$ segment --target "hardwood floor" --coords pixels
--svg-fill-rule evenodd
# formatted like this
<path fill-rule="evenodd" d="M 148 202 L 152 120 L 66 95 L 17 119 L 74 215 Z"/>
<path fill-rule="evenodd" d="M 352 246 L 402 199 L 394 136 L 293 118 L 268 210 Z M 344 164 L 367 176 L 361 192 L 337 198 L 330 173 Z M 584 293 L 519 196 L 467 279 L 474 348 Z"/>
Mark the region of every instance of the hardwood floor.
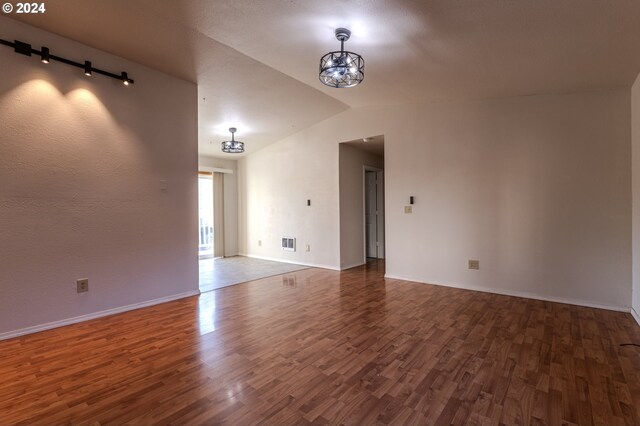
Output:
<path fill-rule="evenodd" d="M 288 273 L 309 268 L 307 266 L 247 257 L 243 256 L 233 256 L 231 257 L 203 259 L 199 260 L 199 287 L 201 292 L 205 292 L 237 284 L 277 275 Z"/>
<path fill-rule="evenodd" d="M 259 424 L 443 424 L 551 424 L 640 425 L 640 348 L 618 344 L 640 341 L 640 329 L 629 314 L 400 281 L 382 279 L 382 263 L 343 272 L 309 269 L 222 289 L 191 298 L 0 342 L 0 424 L 50 425 L 65 424 Z"/>

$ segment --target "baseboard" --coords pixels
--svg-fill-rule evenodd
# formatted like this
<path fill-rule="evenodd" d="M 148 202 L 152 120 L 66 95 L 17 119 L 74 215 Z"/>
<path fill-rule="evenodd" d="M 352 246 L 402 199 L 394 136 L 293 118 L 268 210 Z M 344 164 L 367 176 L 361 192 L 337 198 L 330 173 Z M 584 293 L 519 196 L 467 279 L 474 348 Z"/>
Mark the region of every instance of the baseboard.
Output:
<path fill-rule="evenodd" d="M 356 262 L 356 263 L 348 265 L 342 266 L 340 270 L 342 270 L 342 271 L 357 267 L 362 266 L 366 264 L 366 262 Z"/>
<path fill-rule="evenodd" d="M 3 333 L 0 333 L 0 340 L 4 340 L 20 336 L 60 327 L 85 321 L 111 315 L 133 310 L 155 305 L 193 296 L 201 294 L 199 290 L 196 290 L 142 302 L 97 312 L 39 325 L 29 327 Z"/>
<path fill-rule="evenodd" d="M 630 313 L 630 307 L 622 307 L 618 306 L 601 304 L 577 299 L 571 299 L 545 296 L 534 293 L 507 290 L 498 288 L 467 285 L 447 284 L 435 282 L 426 282 L 411 278 L 385 274 L 385 278 L 409 281 L 425 284 L 429 284 L 460 289 L 476 291 L 489 293 L 509 296 L 525 298 L 572 305 Z"/>
<path fill-rule="evenodd" d="M 310 263 L 304 262 L 300 262 L 278 258 L 276 258 L 254 255 L 241 253 L 237 255 L 246 257 L 259 259 L 279 262 L 292 264 L 324 269 L 337 270 L 341 269 L 331 265 Z"/>
<path fill-rule="evenodd" d="M 635 320 L 638 324 L 639 326 L 640 324 L 640 314 L 632 307 L 630 310 L 630 312 Z"/>

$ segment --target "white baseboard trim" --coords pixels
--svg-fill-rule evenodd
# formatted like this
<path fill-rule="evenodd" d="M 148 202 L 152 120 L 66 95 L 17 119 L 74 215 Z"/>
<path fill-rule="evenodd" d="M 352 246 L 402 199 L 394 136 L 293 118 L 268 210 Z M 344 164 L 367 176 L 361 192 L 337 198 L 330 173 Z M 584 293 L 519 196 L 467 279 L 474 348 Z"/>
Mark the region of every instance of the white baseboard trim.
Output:
<path fill-rule="evenodd" d="M 524 298 L 567 304 L 614 311 L 630 313 L 630 308 L 596 303 L 577 299 L 571 299 L 545 296 L 534 293 L 508 290 L 498 288 L 467 285 L 448 284 L 433 282 L 427 282 L 411 278 L 385 274 L 385 278 L 416 282 L 423 284 L 430 284 L 434 285 L 461 289 L 510 296 Z"/>
<path fill-rule="evenodd" d="M 4 340 L 51 329 L 60 327 L 85 321 L 111 315 L 133 310 L 168 302 L 188 297 L 195 296 L 200 294 L 200 290 L 196 290 L 178 294 L 133 304 L 101 311 L 79 316 L 43 324 L 20 329 L 3 333 L 0 333 L 0 340 Z"/>
<path fill-rule="evenodd" d="M 635 320 L 638 324 L 639 326 L 640 324 L 640 314 L 632 307 L 630 310 L 630 312 Z"/>
<path fill-rule="evenodd" d="M 305 266 L 326 269 L 335 270 L 339 270 L 341 269 L 330 265 L 310 263 L 293 261 L 279 258 L 268 257 L 255 255 L 247 254 L 240 253 L 239 256 L 243 256 L 246 257 L 259 259 L 279 262 Z"/>

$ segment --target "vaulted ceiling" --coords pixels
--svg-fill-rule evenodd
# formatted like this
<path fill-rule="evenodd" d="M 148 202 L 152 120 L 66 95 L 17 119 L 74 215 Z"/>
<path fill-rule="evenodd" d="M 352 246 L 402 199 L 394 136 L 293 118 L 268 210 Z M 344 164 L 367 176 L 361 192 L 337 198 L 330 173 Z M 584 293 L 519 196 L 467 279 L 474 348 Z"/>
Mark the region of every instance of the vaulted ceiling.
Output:
<path fill-rule="evenodd" d="M 199 90 L 199 145 L 201 154 L 220 156 L 219 141 L 229 138 L 228 127 L 238 127 L 237 137 L 247 143 L 247 154 L 351 107 L 384 104 L 415 103 L 599 90 L 631 85 L 640 70 L 640 2 L 636 0 L 400 0 L 348 0 L 299 1 L 289 0 L 215 0 L 47 0 L 45 15 L 10 15 L 30 24 L 198 84 Z M 340 47 L 332 32 L 340 26 L 352 29 L 352 36 L 345 47 L 364 56 L 366 63 L 364 84 L 350 89 L 334 89 L 322 85 L 317 78 L 319 56 Z"/>

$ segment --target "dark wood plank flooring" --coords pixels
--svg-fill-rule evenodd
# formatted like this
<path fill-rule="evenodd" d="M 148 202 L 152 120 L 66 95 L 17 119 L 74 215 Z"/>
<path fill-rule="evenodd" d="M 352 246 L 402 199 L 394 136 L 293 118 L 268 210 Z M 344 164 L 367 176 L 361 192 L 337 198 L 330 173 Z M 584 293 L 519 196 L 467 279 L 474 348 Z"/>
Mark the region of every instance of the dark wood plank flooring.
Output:
<path fill-rule="evenodd" d="M 341 272 L 309 269 L 226 288 L 194 297 L 0 342 L 0 425 L 18 424 L 33 425 L 82 424 L 92 425 L 201 424 L 301 424 L 542 425 L 640 425 L 640 347 L 620 347 L 619 343 L 640 342 L 640 329 L 629 314 L 427 285 L 383 278 L 383 262 L 372 262 L 368 266 Z"/>

